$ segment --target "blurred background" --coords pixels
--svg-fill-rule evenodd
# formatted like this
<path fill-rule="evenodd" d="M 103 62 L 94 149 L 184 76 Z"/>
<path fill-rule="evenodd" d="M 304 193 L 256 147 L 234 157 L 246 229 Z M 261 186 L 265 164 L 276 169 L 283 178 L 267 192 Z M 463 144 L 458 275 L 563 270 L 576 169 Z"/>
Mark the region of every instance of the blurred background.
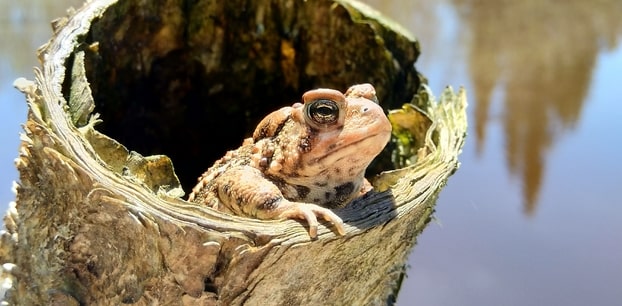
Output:
<path fill-rule="evenodd" d="M 438 95 L 446 85 L 467 87 L 469 103 L 469 134 L 461 159 L 462 166 L 440 195 L 434 220 L 421 236 L 409 260 L 408 274 L 400 293 L 397 305 L 620 305 L 622 301 L 622 195 L 622 120 L 622 0 L 574 1 L 366 0 L 366 2 L 400 23 L 421 40 L 422 54 L 416 66 L 429 80 L 430 87 Z M 33 79 L 32 67 L 39 65 L 34 51 L 51 36 L 50 20 L 65 15 L 66 8 L 81 5 L 81 0 L 1 0 L 0 5 L 0 134 L 0 209 L 4 211 L 14 196 L 10 188 L 17 175 L 13 162 L 18 153 L 20 124 L 25 121 L 26 105 L 23 96 L 12 87 L 13 80 L 21 76 Z"/>

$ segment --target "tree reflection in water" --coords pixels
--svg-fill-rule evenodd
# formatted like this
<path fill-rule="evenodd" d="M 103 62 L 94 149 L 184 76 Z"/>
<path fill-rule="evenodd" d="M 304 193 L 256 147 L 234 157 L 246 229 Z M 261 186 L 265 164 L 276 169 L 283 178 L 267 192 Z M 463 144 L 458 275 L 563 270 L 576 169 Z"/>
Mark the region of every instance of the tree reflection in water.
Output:
<path fill-rule="evenodd" d="M 454 0 L 458 15 L 469 34 L 471 41 L 467 41 L 469 73 L 473 83 L 472 93 L 475 98 L 475 129 L 478 152 L 483 147 L 493 92 L 499 89 L 503 95 L 503 120 L 507 164 L 510 171 L 522 179 L 525 214 L 532 215 L 535 211 L 545 164 L 546 153 L 556 139 L 572 128 L 579 119 L 590 87 L 592 74 L 599 52 L 604 48 L 612 48 L 617 45 L 622 28 L 622 20 L 619 14 L 622 10 L 622 2 L 616 0 L 591 2 L 576 0 L 553 5 L 547 1 L 494 1 Z"/>
<path fill-rule="evenodd" d="M 545 171 L 546 153 L 558 138 L 572 129 L 580 117 L 590 87 L 592 73 L 600 51 L 616 48 L 622 33 L 622 1 L 615 0 L 587 1 L 576 0 L 561 2 L 531 0 L 523 1 L 483 1 L 471 0 L 417 1 L 395 0 L 391 1 L 365 0 L 370 4 L 401 23 L 421 40 L 423 54 L 442 53 L 444 48 L 463 48 L 471 86 L 467 90 L 473 98 L 469 102 L 474 112 L 474 118 L 470 118 L 470 124 L 474 125 L 476 149 L 480 155 L 486 142 L 486 131 L 495 115 L 491 115 L 492 101 L 500 102 L 507 166 L 510 172 L 522 180 L 524 210 L 527 215 L 535 214 L 541 182 Z M 458 22 L 455 45 L 449 46 L 443 44 L 440 23 Z M 442 6 L 451 6 L 457 13 L 458 21 L 446 20 L 445 15 L 439 17 L 438 8 Z M 457 58 L 442 58 L 435 62 L 455 61 Z M 432 72 L 423 70 L 424 75 Z M 456 86 L 465 84 L 446 84 Z"/>

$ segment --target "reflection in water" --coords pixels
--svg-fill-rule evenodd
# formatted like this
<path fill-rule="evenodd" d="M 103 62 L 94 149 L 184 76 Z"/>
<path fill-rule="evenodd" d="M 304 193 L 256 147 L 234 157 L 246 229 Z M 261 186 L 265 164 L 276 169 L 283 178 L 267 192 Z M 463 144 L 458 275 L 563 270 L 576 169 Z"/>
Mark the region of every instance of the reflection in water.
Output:
<path fill-rule="evenodd" d="M 469 0 L 454 0 L 459 15 L 469 32 L 471 41 L 467 43 L 468 49 L 469 72 L 473 81 L 472 93 L 475 97 L 475 128 L 478 153 L 484 145 L 485 133 L 492 96 L 499 90 L 503 95 L 503 121 L 506 145 L 507 163 L 510 171 L 522 178 L 526 214 L 534 213 L 543 172 L 545 154 L 556 138 L 565 131 L 573 127 L 579 118 L 590 84 L 592 72 L 601 47 L 610 48 L 616 47 L 622 28 L 622 19 L 619 14 L 622 10 L 622 2 L 617 0 L 593 2 L 576 0 L 553 5 L 545 1 L 488 1 L 484 6 L 481 1 Z"/>
<path fill-rule="evenodd" d="M 457 12 L 460 26 L 458 36 L 460 40 L 453 44 L 466 47 L 468 71 L 472 84 L 468 91 L 474 98 L 470 103 L 474 109 L 474 118 L 470 119 L 474 127 L 477 153 L 481 153 L 483 149 L 493 101 L 501 101 L 507 166 L 511 173 L 521 178 L 523 185 L 524 210 L 529 216 L 535 212 L 540 186 L 544 171 L 546 153 L 557 138 L 570 129 L 579 120 L 599 51 L 616 48 L 622 31 L 622 0 L 604 0 L 595 2 L 576 0 L 553 4 L 549 1 L 502 1 L 448 0 Z M 445 1 L 391 1 L 365 0 L 370 4 L 402 23 L 421 40 L 424 54 L 442 52 L 446 47 L 438 36 L 443 35 L 441 22 L 453 22 L 434 13 L 440 6 L 447 5 Z"/>

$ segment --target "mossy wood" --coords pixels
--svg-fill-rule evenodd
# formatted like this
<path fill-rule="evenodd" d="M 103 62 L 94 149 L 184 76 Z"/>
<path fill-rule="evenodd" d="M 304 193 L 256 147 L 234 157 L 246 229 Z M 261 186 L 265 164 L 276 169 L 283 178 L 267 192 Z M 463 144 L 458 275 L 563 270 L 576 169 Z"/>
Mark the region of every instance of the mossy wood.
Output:
<path fill-rule="evenodd" d="M 402 30 L 382 19 L 377 13 L 352 1 L 157 1 L 93 1 L 54 23 L 54 37 L 38 52 L 42 63 L 33 82 L 21 79 L 14 84 L 25 93 L 29 108 L 17 164 L 21 179 L 15 186 L 17 197 L 6 216 L 0 249 L 6 301 L 20 305 L 77 305 L 134 303 L 138 305 L 237 305 L 241 304 L 316 305 L 327 303 L 345 305 L 381 305 L 393 302 L 405 272 L 405 261 L 417 237 L 430 218 L 438 192 L 458 166 L 457 158 L 466 132 L 465 95 L 447 89 L 436 102 L 413 65 L 419 52 L 417 43 Z M 269 111 L 298 99 L 303 91 L 319 86 L 345 90 L 349 85 L 366 82 L 373 83 L 386 110 L 412 100 L 425 110 L 432 123 L 421 133 L 421 124 L 400 118 L 393 127 L 411 135 L 396 138 L 392 151 L 399 149 L 402 137 L 422 145 L 410 160 L 401 156 L 399 169 L 379 173 L 374 180 L 376 191 L 335 212 L 346 222 L 347 235 L 337 236 L 329 224 L 319 227 L 318 238 L 311 241 L 304 223 L 295 221 L 262 221 L 228 215 L 183 201 L 183 190 L 188 191 L 200 173 L 227 149 L 235 148 L 258 120 Z"/>

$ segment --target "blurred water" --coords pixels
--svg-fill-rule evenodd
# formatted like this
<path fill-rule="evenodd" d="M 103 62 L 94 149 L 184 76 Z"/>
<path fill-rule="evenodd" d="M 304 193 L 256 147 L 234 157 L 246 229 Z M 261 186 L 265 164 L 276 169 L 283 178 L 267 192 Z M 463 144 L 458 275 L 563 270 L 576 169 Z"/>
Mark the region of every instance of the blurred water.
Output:
<path fill-rule="evenodd" d="M 421 40 L 423 53 L 416 66 L 428 77 L 432 89 L 439 94 L 445 85 L 466 86 L 469 96 L 469 137 L 461 157 L 462 167 L 450 180 L 437 205 L 436 219 L 423 234 L 410 259 L 410 268 L 398 301 L 403 305 L 619 305 L 622 297 L 622 204 L 620 193 L 622 166 L 618 159 L 622 155 L 620 85 L 622 81 L 622 17 L 622 1 L 483 1 L 461 0 L 425 1 L 367 0 L 375 7 L 404 25 Z M 49 21 L 64 14 L 66 7 L 79 5 L 80 0 L 44 1 L 0 1 L 0 33 L 4 43 L 0 47 L 0 207 L 3 211 L 14 196 L 9 187 L 17 177 L 13 164 L 19 142 L 20 124 L 25 120 L 26 108 L 23 96 L 11 87 L 13 80 L 20 76 L 32 77 L 32 67 L 38 64 L 34 51 L 51 36 Z"/>

